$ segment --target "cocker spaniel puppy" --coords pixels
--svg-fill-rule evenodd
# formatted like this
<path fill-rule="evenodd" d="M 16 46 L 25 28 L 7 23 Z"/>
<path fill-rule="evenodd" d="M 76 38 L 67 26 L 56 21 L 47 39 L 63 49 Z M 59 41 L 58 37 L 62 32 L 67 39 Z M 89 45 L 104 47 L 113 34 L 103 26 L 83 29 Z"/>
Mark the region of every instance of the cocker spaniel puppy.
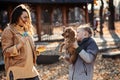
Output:
<path fill-rule="evenodd" d="M 62 35 L 64 38 L 64 42 L 61 44 L 59 52 L 60 51 L 61 53 L 64 46 L 66 53 L 66 55 L 69 55 L 69 57 L 65 57 L 65 61 L 66 59 L 69 63 L 74 64 L 76 62 L 77 56 L 75 48 L 73 46 L 74 41 L 75 43 L 76 38 L 76 34 L 75 30 L 71 27 L 66 27 Z"/>

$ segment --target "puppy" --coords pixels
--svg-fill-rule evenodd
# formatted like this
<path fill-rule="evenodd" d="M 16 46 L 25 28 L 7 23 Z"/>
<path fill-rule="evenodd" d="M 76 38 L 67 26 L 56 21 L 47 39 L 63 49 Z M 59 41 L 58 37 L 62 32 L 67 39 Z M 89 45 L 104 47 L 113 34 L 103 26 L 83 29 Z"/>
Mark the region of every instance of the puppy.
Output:
<path fill-rule="evenodd" d="M 69 55 L 69 57 L 65 57 L 66 60 L 70 63 L 74 64 L 76 62 L 77 56 L 75 48 L 73 46 L 74 41 L 75 43 L 76 38 L 76 34 L 75 30 L 71 27 L 66 27 L 62 35 L 64 38 L 64 42 L 61 44 L 59 52 L 60 51 L 61 53 L 64 46 L 66 53 L 66 55 Z"/>

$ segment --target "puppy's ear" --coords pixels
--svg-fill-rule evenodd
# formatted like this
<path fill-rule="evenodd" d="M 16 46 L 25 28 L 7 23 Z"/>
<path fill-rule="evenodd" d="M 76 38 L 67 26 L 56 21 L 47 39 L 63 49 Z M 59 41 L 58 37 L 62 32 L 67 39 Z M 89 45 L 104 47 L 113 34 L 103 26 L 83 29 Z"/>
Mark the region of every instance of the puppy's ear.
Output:
<path fill-rule="evenodd" d="M 75 37 L 75 33 L 74 30 L 71 30 L 70 33 L 71 37 L 75 38 L 73 37 Z"/>

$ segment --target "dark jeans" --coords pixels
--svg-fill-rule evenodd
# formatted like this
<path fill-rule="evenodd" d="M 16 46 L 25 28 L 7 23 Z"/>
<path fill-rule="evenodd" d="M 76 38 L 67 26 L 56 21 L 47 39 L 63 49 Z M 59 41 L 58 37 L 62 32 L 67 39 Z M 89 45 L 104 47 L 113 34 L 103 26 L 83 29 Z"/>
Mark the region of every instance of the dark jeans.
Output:
<path fill-rule="evenodd" d="M 19 79 L 16 80 L 40 80 L 38 76 L 31 78 Z M 10 71 L 9 76 L 10 80 L 14 80 L 14 77 L 12 71 Z"/>
<path fill-rule="evenodd" d="M 14 77 L 12 71 L 10 71 L 9 76 L 9 78 L 10 80 L 14 80 Z"/>

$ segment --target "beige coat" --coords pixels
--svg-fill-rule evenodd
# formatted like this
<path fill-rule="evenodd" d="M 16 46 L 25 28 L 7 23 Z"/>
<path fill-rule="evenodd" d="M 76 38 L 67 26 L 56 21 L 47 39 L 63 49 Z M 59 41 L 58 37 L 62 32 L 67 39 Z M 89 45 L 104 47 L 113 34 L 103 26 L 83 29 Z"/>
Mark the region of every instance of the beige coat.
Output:
<path fill-rule="evenodd" d="M 14 66 L 16 66 L 21 67 L 25 65 L 27 55 L 26 57 L 26 54 L 28 54 L 24 52 L 26 52 L 25 46 L 24 46 L 19 50 L 16 49 L 16 46 L 19 42 L 21 37 L 23 36 L 20 34 L 16 31 L 15 30 L 13 27 L 16 27 L 12 25 L 13 26 L 9 25 L 10 26 L 6 27 L 7 28 L 3 31 L 1 39 L 3 52 L 4 56 L 5 67 L 6 71 L 7 71 L 9 67 Z M 29 37 L 29 42 L 32 50 L 33 56 L 33 63 L 37 62 L 36 61 L 36 56 L 34 44 L 31 37 Z M 6 54 L 9 54 L 9 56 L 6 56 Z"/>

